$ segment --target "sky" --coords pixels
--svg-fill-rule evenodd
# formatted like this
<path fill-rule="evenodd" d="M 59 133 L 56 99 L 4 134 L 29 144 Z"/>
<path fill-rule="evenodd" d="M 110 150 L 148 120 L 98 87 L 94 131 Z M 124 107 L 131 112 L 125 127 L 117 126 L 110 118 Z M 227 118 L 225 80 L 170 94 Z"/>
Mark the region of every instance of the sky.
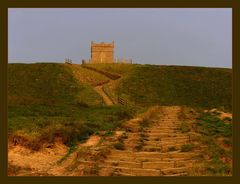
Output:
<path fill-rule="evenodd" d="M 72 8 L 9 8 L 8 13 L 8 55 L 9 63 L 55 62 L 64 62 L 64 58 L 70 58 L 75 63 L 81 63 L 81 59 L 90 59 L 91 54 L 90 49 L 91 41 L 98 42 L 110 42 L 115 41 L 115 58 L 119 58 L 132 59 L 134 63 L 145 64 L 170 65 L 184 65 L 232 68 L 232 8 L 122 8 Z"/>

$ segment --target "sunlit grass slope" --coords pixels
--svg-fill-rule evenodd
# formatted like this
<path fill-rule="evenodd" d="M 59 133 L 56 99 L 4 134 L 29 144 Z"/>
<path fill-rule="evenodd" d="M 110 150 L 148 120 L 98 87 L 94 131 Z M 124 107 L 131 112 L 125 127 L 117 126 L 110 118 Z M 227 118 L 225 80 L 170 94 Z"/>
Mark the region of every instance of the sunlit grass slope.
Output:
<path fill-rule="evenodd" d="M 202 108 L 220 108 L 231 112 L 232 106 L 232 69 L 183 66 L 169 66 L 147 65 L 142 65 L 116 64 L 118 65 L 110 64 L 97 65 L 93 65 L 93 67 L 100 68 L 109 72 L 123 74 L 123 76 L 114 90 L 116 95 L 124 96 L 138 105 L 144 106 L 156 104 L 169 105 L 184 105 Z"/>

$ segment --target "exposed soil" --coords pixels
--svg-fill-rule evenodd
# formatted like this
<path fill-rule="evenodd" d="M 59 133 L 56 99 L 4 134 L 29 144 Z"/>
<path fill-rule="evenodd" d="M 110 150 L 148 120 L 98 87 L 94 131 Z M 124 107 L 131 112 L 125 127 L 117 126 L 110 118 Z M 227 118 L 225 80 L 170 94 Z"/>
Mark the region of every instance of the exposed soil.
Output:
<path fill-rule="evenodd" d="M 94 88 L 99 95 L 103 98 L 104 104 L 109 105 L 113 105 L 113 103 L 112 98 L 111 100 L 105 92 L 104 93 L 103 86 L 101 85 L 99 86 L 97 86 Z"/>
<path fill-rule="evenodd" d="M 54 144 L 49 148 L 45 147 L 38 151 L 33 151 L 20 145 L 9 145 L 8 150 L 8 160 L 10 167 L 19 167 L 19 169 L 15 172 L 17 173 L 10 173 L 10 175 L 20 175 L 41 173 L 43 173 L 39 175 L 48 175 L 47 171 L 55 165 L 57 161 L 63 157 L 66 153 L 68 149 L 67 148 L 62 142 L 56 140 Z M 29 170 L 27 173 L 21 168 L 29 168 Z"/>
<path fill-rule="evenodd" d="M 85 146 L 96 146 L 99 142 L 101 138 L 102 137 L 94 135 L 92 136 L 84 143 L 79 145 L 80 147 Z"/>
<path fill-rule="evenodd" d="M 216 113 L 218 114 L 218 116 L 221 120 L 225 120 L 227 118 L 232 119 L 232 114 L 230 113 L 225 112 L 218 110 L 214 108 L 214 109 L 209 110 L 205 110 L 205 112 Z"/>
<path fill-rule="evenodd" d="M 112 84 L 110 83 L 114 83 L 114 80 L 110 78 L 106 75 L 101 74 L 98 72 L 90 69 L 86 67 L 80 69 L 85 70 L 89 70 L 90 72 L 94 72 L 94 73 L 103 77 L 102 81 L 97 83 L 97 82 L 92 80 L 92 78 L 87 75 L 86 76 L 82 75 L 83 74 L 79 72 L 80 66 L 75 65 L 71 65 L 69 66 L 77 80 L 81 83 L 85 83 L 90 84 L 94 87 L 95 91 L 102 97 L 104 104 L 110 106 L 108 105 L 113 105 L 114 103 L 113 99 L 110 98 L 103 89 L 103 85 L 107 84 L 110 85 Z M 114 79 L 117 80 L 118 78 Z M 103 80 L 104 79 L 106 80 Z"/>

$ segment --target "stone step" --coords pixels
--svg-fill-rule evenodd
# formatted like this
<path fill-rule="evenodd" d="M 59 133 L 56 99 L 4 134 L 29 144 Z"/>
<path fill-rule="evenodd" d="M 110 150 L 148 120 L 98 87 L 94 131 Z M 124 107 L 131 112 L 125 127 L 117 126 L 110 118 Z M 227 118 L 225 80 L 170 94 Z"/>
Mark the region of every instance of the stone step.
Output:
<path fill-rule="evenodd" d="M 178 117 L 178 115 L 176 114 L 170 114 L 172 115 L 165 113 L 161 113 L 159 117 L 160 118 L 173 117 L 179 118 Z M 176 111 L 175 110 L 175 112 L 176 112 Z"/>
<path fill-rule="evenodd" d="M 189 136 L 187 135 L 182 135 L 184 136 L 172 137 L 165 137 L 161 138 L 162 143 L 164 141 L 168 141 L 177 140 L 175 141 L 185 140 L 189 141 Z"/>
<path fill-rule="evenodd" d="M 173 116 L 178 114 L 177 113 L 179 112 L 179 109 L 174 109 L 168 110 L 170 109 L 165 109 L 159 114 L 163 115 L 161 114 Z M 175 114 L 172 113 L 175 112 Z"/>
<path fill-rule="evenodd" d="M 166 127 L 171 128 L 180 129 L 178 128 L 182 125 L 175 124 L 171 124 L 167 123 L 165 124 L 166 123 L 163 124 L 159 124 L 154 127 L 154 128 L 159 129 Z"/>
<path fill-rule="evenodd" d="M 155 146 L 145 146 L 140 150 L 150 152 L 161 152 L 162 150 L 161 146 L 157 147 L 158 146 L 153 147 Z"/>
<path fill-rule="evenodd" d="M 181 161 L 175 161 L 174 166 L 175 167 L 192 167 L 194 164 L 195 163 L 197 162 L 194 160 L 183 160 Z"/>
<path fill-rule="evenodd" d="M 158 118 L 161 120 L 166 119 L 176 119 L 177 121 L 178 117 L 177 115 L 164 115 Z"/>
<path fill-rule="evenodd" d="M 198 155 L 197 153 L 189 152 L 185 152 L 176 151 L 172 152 L 163 153 L 155 152 L 136 152 L 135 154 L 135 158 L 163 158 L 163 159 L 166 158 L 191 158 Z"/>
<path fill-rule="evenodd" d="M 193 152 L 184 152 L 176 151 L 164 153 L 154 152 L 145 152 L 147 151 L 134 152 L 134 153 L 132 152 L 128 154 L 129 153 L 125 151 L 119 152 L 115 151 L 115 152 L 110 154 L 107 158 L 113 160 L 117 158 L 117 160 L 128 161 L 133 161 L 144 158 L 149 159 L 153 158 L 164 159 L 180 158 L 183 159 L 189 158 L 189 159 L 195 156 L 198 156 L 198 154 Z"/>
<path fill-rule="evenodd" d="M 174 144 L 176 145 L 173 144 L 172 145 L 160 146 L 162 145 L 152 146 L 149 145 L 143 146 L 142 151 L 149 151 L 151 152 L 156 151 L 164 153 L 167 152 L 171 152 L 171 147 L 172 148 L 175 148 L 173 149 L 172 150 L 173 151 L 180 150 L 182 145 L 183 144 L 178 145 Z"/>
<path fill-rule="evenodd" d="M 162 128 L 158 128 L 154 129 L 157 130 L 152 132 L 146 131 L 143 132 L 145 133 L 182 133 L 176 128 L 168 128 L 164 127 Z"/>
<path fill-rule="evenodd" d="M 106 166 L 105 166 L 101 169 L 100 173 L 105 170 L 106 173 L 106 169 L 107 170 L 114 173 L 125 173 L 129 175 L 138 176 L 159 176 L 161 175 L 161 171 L 160 170 L 152 169 L 133 168 L 123 167 Z"/>
<path fill-rule="evenodd" d="M 129 139 L 125 139 L 124 141 L 126 142 L 131 140 L 131 142 L 136 141 L 138 141 L 140 137 L 139 135 L 135 134 L 133 137 L 129 138 L 131 136 L 129 134 L 125 134 L 127 135 Z"/>
<path fill-rule="evenodd" d="M 160 121 L 169 121 L 173 120 L 174 122 L 179 123 L 180 122 L 178 117 L 174 116 L 167 116 L 163 117 L 157 120 Z"/>
<path fill-rule="evenodd" d="M 183 157 L 171 158 L 162 158 L 162 161 L 173 161 L 177 162 L 182 161 L 192 161 L 195 159 L 191 157 L 193 156 L 188 157 L 184 156 Z M 195 156 L 197 155 L 192 155 Z"/>
<path fill-rule="evenodd" d="M 172 140 L 161 140 L 160 143 L 163 147 L 167 147 L 168 145 L 172 146 L 173 145 L 179 145 L 180 144 L 181 145 L 190 143 L 189 142 L 189 140 L 187 139 L 182 139 L 178 140 L 174 139 Z"/>
<path fill-rule="evenodd" d="M 163 153 L 166 152 L 176 151 L 181 150 L 181 146 L 182 144 L 178 145 L 173 145 L 175 146 L 170 145 L 166 145 L 162 146 L 162 150 L 161 150 Z M 174 148 L 174 150 L 170 150 L 173 148 Z"/>
<path fill-rule="evenodd" d="M 138 162 L 160 162 L 162 161 L 179 163 L 184 162 L 192 162 L 196 161 L 194 159 L 190 159 L 185 157 L 181 158 L 137 158 L 135 159 L 137 163 Z"/>
<path fill-rule="evenodd" d="M 136 176 L 136 175 L 122 172 L 118 171 L 114 173 L 113 176 Z"/>
<path fill-rule="evenodd" d="M 161 169 L 170 168 L 174 167 L 175 163 L 176 162 L 171 161 L 169 162 L 165 161 L 161 161 L 159 162 L 144 162 L 142 163 L 142 167 L 145 169 Z"/>
<path fill-rule="evenodd" d="M 179 167 L 177 168 L 173 168 L 161 169 L 162 174 L 165 175 L 170 175 L 183 173 L 187 173 L 187 172 L 189 168 L 187 167 Z"/>
<path fill-rule="evenodd" d="M 163 137 L 153 136 L 149 136 L 151 137 L 146 137 L 145 141 L 152 142 L 156 141 L 157 142 L 158 142 L 162 144 L 169 144 L 173 143 L 173 144 L 177 143 L 181 144 L 182 143 L 189 142 L 189 138 L 187 137 Z"/>
<path fill-rule="evenodd" d="M 172 133 L 176 133 L 177 130 L 173 130 L 173 129 L 168 130 L 164 129 L 165 130 L 159 129 L 146 129 L 145 128 L 144 133 L 170 133 L 168 134 Z"/>
<path fill-rule="evenodd" d="M 170 130 L 175 129 L 173 130 L 178 130 L 180 126 L 176 125 L 172 125 L 162 124 L 163 125 L 158 125 L 153 128 L 160 130 L 166 129 Z"/>
<path fill-rule="evenodd" d="M 160 124 L 158 125 L 165 124 L 169 124 L 167 123 L 171 124 L 174 124 L 179 125 L 180 123 L 178 119 L 174 118 L 169 118 L 167 119 L 160 119 L 155 122 L 155 124 Z"/>
<path fill-rule="evenodd" d="M 179 132 L 172 133 L 170 132 L 171 133 L 167 132 L 162 132 L 164 133 L 160 132 L 140 132 L 138 133 L 125 134 L 128 136 L 132 135 L 131 136 L 135 137 L 143 135 L 146 137 L 150 137 L 150 136 L 154 137 L 158 136 L 159 137 L 188 137 L 189 139 L 189 136 L 183 133 Z"/>
<path fill-rule="evenodd" d="M 179 126 L 172 125 L 174 126 L 170 125 L 172 126 L 168 125 L 154 125 L 156 126 L 152 126 L 151 129 L 160 130 L 165 130 L 163 129 L 170 130 L 178 130 L 179 128 Z"/>
<path fill-rule="evenodd" d="M 130 156 L 134 156 L 134 152 L 133 151 L 129 151 L 123 150 L 122 151 L 118 150 L 111 150 L 111 154 L 113 154 L 117 156 L 118 154 L 120 156 L 125 155 Z"/>
<path fill-rule="evenodd" d="M 187 176 L 189 174 L 185 172 L 182 173 L 175 174 L 165 175 L 166 176 L 171 176 L 169 177 L 174 176 Z"/>
<path fill-rule="evenodd" d="M 160 145 L 154 146 L 144 145 L 142 149 L 141 149 L 142 151 L 155 152 L 160 152 L 162 153 L 171 152 L 170 148 L 174 147 L 176 149 L 172 151 L 176 151 L 181 150 L 181 146 L 184 144 L 175 145 L 177 144 L 174 145 L 163 145 L 165 146 Z"/>
<path fill-rule="evenodd" d="M 177 121 L 179 120 L 173 119 L 164 119 L 166 120 L 163 119 L 158 121 L 154 124 L 154 126 L 159 125 L 177 125 L 177 126 L 181 125 L 181 122 Z"/>
<path fill-rule="evenodd" d="M 144 144 L 144 146 L 159 147 L 166 147 L 164 148 L 176 147 L 177 148 L 182 146 L 182 144 L 180 143 L 171 143 L 171 141 L 169 145 L 169 143 L 165 143 L 160 141 L 151 141 L 153 142 L 149 141 L 145 141 Z"/>
<path fill-rule="evenodd" d="M 109 160 L 122 161 L 128 162 L 132 162 L 136 161 L 136 158 L 135 157 L 121 156 L 109 155 L 108 158 Z"/>
<path fill-rule="evenodd" d="M 145 133 L 145 135 L 147 135 L 149 137 L 167 137 L 180 138 L 184 138 L 182 137 L 186 138 L 189 138 L 189 136 L 185 134 L 179 133 Z"/>
<path fill-rule="evenodd" d="M 104 166 L 115 166 L 122 167 L 137 168 L 142 168 L 142 163 L 140 162 L 126 161 L 122 161 L 116 160 L 110 159 L 112 160 L 107 160 L 104 162 Z"/>
<path fill-rule="evenodd" d="M 162 157 L 158 158 L 152 157 L 137 157 L 133 158 L 125 157 L 113 156 L 109 156 L 108 159 L 109 163 L 110 161 L 115 162 L 119 161 L 126 162 L 134 163 L 147 162 L 162 162 L 160 161 L 172 162 L 179 163 L 176 165 L 180 165 L 184 162 L 188 163 L 196 161 L 194 159 L 186 157 L 187 156 L 183 157 L 174 158 Z"/>
<path fill-rule="evenodd" d="M 158 122 L 168 122 L 179 123 L 179 121 L 177 117 L 169 117 L 167 118 L 159 119 Z"/>

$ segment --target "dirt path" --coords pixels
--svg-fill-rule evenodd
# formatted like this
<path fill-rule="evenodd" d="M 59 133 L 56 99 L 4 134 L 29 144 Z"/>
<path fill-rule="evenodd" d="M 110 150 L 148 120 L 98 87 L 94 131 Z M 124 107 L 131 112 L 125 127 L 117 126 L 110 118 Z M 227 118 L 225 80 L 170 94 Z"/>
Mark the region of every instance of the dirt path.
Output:
<path fill-rule="evenodd" d="M 53 176 L 60 176 L 79 175 L 79 173 L 69 172 L 69 167 L 76 161 L 78 150 L 87 148 L 94 147 L 98 144 L 101 138 L 99 136 L 93 135 L 84 143 L 78 144 L 76 150 L 71 154 L 67 156 L 68 152 L 68 148 L 64 145 L 60 139 L 56 141 L 51 147 L 45 147 L 38 151 L 33 151 L 24 147 L 20 145 L 13 146 L 12 144 L 9 144 L 8 155 L 8 165 L 9 169 L 8 174 L 10 175 L 25 176 L 44 176 L 48 175 Z M 65 157 L 64 161 L 62 159 Z"/>
<path fill-rule="evenodd" d="M 113 84 L 115 80 L 117 80 L 121 78 L 121 76 L 120 76 L 116 78 L 112 78 L 105 74 L 104 73 L 103 71 L 98 70 L 96 71 L 94 70 L 90 67 L 83 67 L 80 65 L 71 65 L 69 66 L 68 66 L 72 71 L 77 80 L 81 83 L 86 83 L 91 85 L 94 89 L 102 98 L 105 105 L 109 106 L 114 104 L 114 103 L 113 99 L 110 98 L 103 89 L 103 85 L 107 85 L 105 84 L 111 85 Z M 83 73 L 79 72 L 80 69 L 83 70 L 95 73 L 98 78 L 102 79 L 102 81 L 97 82 L 96 78 L 95 80 L 85 74 L 84 76 Z"/>
<path fill-rule="evenodd" d="M 97 93 L 103 98 L 103 103 L 104 101 L 105 105 L 109 105 L 107 106 L 112 105 L 114 104 L 111 98 L 109 98 L 109 96 L 105 93 L 103 89 L 103 85 L 99 85 L 101 86 L 98 86 L 94 88 Z"/>
<path fill-rule="evenodd" d="M 61 159 L 66 153 L 68 149 L 62 142 L 61 140 L 56 140 L 54 144 L 49 147 L 42 148 L 40 151 L 33 151 L 24 147 L 20 145 L 15 146 L 11 144 L 9 144 L 8 151 L 8 164 L 10 168 L 9 174 L 12 175 L 19 175 L 17 176 L 26 175 L 50 175 L 46 172 L 50 169 L 55 166 L 57 161 Z"/>

